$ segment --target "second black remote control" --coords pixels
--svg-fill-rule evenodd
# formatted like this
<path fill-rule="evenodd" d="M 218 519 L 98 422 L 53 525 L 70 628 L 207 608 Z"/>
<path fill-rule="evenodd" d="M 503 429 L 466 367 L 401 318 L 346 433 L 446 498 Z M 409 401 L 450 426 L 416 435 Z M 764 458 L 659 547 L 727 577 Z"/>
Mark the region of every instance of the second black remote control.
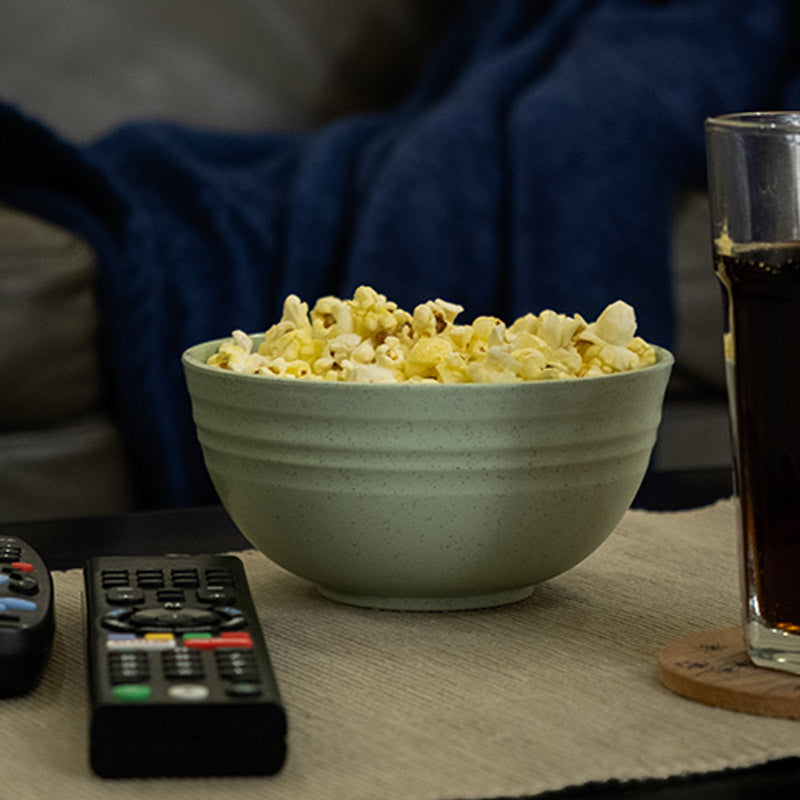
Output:
<path fill-rule="evenodd" d="M 91 719 L 90 728 L 90 761 L 95 772 L 103 777 L 272 774 L 280 769 L 285 759 L 286 718 L 241 561 L 232 555 L 99 557 L 88 560 L 85 571 Z"/>
<path fill-rule="evenodd" d="M 0 697 L 16 696 L 32 690 L 37 685 L 49 659 L 54 633 L 53 588 L 51 576 L 41 556 L 24 540 L 12 535 L 0 536 Z"/>

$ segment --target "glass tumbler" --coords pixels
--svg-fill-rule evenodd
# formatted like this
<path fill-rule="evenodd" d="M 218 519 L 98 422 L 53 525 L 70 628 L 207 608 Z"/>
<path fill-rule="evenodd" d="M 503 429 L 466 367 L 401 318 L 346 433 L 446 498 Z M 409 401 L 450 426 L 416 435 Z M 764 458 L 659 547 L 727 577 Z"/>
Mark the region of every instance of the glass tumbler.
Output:
<path fill-rule="evenodd" d="M 734 462 L 734 487 L 738 503 L 743 629 L 747 653 L 754 664 L 800 674 L 800 112 L 753 112 L 708 118 L 705 125 L 715 273 L 721 282 L 725 319 L 724 346 Z"/>

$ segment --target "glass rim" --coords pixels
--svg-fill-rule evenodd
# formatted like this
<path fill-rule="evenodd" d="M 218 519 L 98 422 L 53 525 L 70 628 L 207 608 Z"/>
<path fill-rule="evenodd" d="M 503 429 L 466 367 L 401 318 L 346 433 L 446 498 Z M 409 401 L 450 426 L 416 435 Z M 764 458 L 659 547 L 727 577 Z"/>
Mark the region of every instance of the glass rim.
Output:
<path fill-rule="evenodd" d="M 784 110 L 782 111 L 755 111 L 731 113 L 708 117 L 705 121 L 706 129 L 737 131 L 750 131 L 760 133 L 793 134 L 800 135 L 800 110 Z"/>

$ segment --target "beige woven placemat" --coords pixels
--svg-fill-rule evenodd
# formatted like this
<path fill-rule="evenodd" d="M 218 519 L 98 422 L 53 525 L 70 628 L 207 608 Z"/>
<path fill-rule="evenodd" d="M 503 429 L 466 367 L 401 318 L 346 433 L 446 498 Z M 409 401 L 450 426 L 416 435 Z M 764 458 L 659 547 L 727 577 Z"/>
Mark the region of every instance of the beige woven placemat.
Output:
<path fill-rule="evenodd" d="M 656 679 L 658 653 L 667 642 L 694 631 L 738 624 L 738 601 L 734 506 L 727 500 L 707 508 L 677 513 L 629 512 L 612 536 L 596 553 L 568 573 L 539 587 L 528 600 L 498 609 L 448 613 L 380 612 L 333 604 L 256 552 L 242 553 L 290 719 L 289 757 L 281 774 L 268 778 L 102 780 L 92 775 L 87 762 L 87 715 L 81 608 L 81 574 L 77 570 L 55 574 L 58 630 L 52 660 L 39 690 L 27 697 L 1 701 L 0 760 L 7 775 L 14 775 L 13 797 L 19 800 L 56 796 L 76 800 L 170 796 L 171 800 L 204 800 L 208 798 L 420 799 L 519 796 L 596 780 L 654 777 L 748 765 L 800 752 L 800 723 L 745 715 L 692 703 L 665 690 Z"/>

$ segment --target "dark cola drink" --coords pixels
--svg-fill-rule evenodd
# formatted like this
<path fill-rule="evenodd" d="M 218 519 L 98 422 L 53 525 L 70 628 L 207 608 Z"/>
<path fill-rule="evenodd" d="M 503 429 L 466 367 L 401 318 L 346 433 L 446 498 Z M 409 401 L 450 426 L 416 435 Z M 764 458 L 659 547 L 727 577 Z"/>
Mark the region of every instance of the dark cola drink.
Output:
<path fill-rule="evenodd" d="M 715 253 L 715 270 L 724 287 L 727 324 L 725 347 L 729 370 L 732 436 L 734 441 L 736 488 L 740 504 L 747 624 L 789 633 L 800 633 L 800 433 L 800 253 L 800 241 L 776 244 L 742 246 L 727 254 Z"/>

